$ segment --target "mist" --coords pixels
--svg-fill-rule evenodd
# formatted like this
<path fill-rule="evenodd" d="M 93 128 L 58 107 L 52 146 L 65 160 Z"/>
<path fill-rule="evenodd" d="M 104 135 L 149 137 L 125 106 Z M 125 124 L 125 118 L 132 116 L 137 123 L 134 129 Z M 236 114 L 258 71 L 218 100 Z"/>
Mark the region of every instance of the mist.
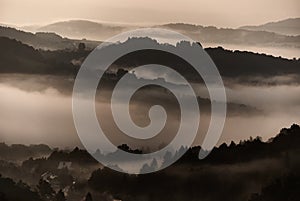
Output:
<path fill-rule="evenodd" d="M 59 147 L 64 148 L 77 146 L 82 147 L 74 126 L 72 115 L 72 100 L 71 93 L 65 93 L 53 87 L 36 87 L 42 85 L 38 79 L 29 79 L 30 75 L 27 78 L 30 91 L 24 88 L 26 81 L 24 74 L 23 84 L 19 84 L 12 78 L 14 85 L 2 81 L 0 88 L 1 97 L 0 104 L 1 109 L 0 118 L 0 140 L 9 144 L 17 143 L 28 144 L 34 144 L 45 143 L 53 147 Z M 226 88 L 228 101 L 259 109 L 262 113 L 252 113 L 237 109 L 229 111 L 226 121 L 224 130 L 218 144 L 228 143 L 232 140 L 236 142 L 259 135 L 265 140 L 269 139 L 274 133 L 278 133 L 280 128 L 289 126 L 299 119 L 300 111 L 300 85 L 288 86 L 284 85 L 276 86 L 266 86 L 262 87 L 254 86 L 238 85 Z M 139 141 L 126 137 L 122 132 L 117 129 L 115 124 L 110 119 L 110 106 L 106 99 L 97 99 L 96 107 L 97 111 L 98 119 L 104 128 L 109 128 L 110 133 L 109 138 L 114 144 L 118 145 L 126 143 L 134 147 L 145 146 L 155 149 L 165 143 L 166 145 L 174 136 L 179 122 L 176 114 L 176 110 L 169 111 L 167 124 L 165 129 L 154 138 L 149 141 Z M 145 126 L 149 123 L 148 114 L 148 110 L 152 100 L 148 103 L 144 101 L 147 96 L 152 97 L 154 93 L 149 90 L 145 93 L 137 93 L 136 96 L 146 97 L 135 100 L 130 108 L 132 117 L 135 123 L 141 126 Z M 201 112 L 200 128 L 196 139 L 194 145 L 201 145 L 204 136 L 210 121 L 210 113 L 205 110 Z M 199 91 L 202 98 L 207 98 L 207 94 L 204 89 Z M 167 102 L 162 101 L 162 105 L 167 105 L 171 102 Z M 167 112 L 173 107 L 171 103 L 171 108 L 166 108 Z M 199 85 L 198 87 L 203 88 L 203 86 Z M 160 104 L 153 102 L 152 104 Z"/>

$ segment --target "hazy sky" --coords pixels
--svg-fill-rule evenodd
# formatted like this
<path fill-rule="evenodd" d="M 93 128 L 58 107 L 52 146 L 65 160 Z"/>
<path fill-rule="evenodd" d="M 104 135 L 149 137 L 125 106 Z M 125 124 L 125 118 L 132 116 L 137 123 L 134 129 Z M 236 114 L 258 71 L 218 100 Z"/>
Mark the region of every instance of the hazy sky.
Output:
<path fill-rule="evenodd" d="M 277 21 L 282 19 L 300 16 L 300 0 L 204 0 L 123 0 L 35 0 L 0 0 L 0 23 L 23 25 L 34 24 L 44 24 L 61 20 L 70 19 L 76 19 L 80 18 L 101 21 L 129 23 L 154 23 L 177 22 L 184 22 L 208 25 L 214 25 L 220 27 L 236 27 L 248 24 L 260 24 L 271 21 Z"/>

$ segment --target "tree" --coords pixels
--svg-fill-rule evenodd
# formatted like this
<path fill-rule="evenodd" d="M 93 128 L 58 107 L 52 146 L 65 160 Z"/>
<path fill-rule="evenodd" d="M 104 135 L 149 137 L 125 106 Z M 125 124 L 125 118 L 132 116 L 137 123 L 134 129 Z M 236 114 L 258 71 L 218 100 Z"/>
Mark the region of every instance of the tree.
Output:
<path fill-rule="evenodd" d="M 172 157 L 173 157 L 171 152 L 169 151 L 167 151 L 164 156 L 163 158 L 163 162 L 161 167 L 165 168 L 166 167 L 172 162 Z"/>
<path fill-rule="evenodd" d="M 84 51 L 86 47 L 85 43 L 79 43 L 78 47 L 78 51 L 82 52 L 83 51 Z"/>
<path fill-rule="evenodd" d="M 144 173 L 153 172 L 156 170 L 157 170 L 158 166 L 157 160 L 154 158 L 151 163 L 149 167 L 148 163 L 145 163 L 142 167 L 140 171 L 140 173 Z"/>
<path fill-rule="evenodd" d="M 56 194 L 55 199 L 57 201 L 66 201 L 65 195 L 64 194 L 62 190 L 61 190 Z"/>
<path fill-rule="evenodd" d="M 0 192 L 0 200 L 3 201 L 7 201 L 6 197 L 4 193 Z"/>
<path fill-rule="evenodd" d="M 21 182 L 18 183 L 20 184 L 15 183 L 12 179 L 8 178 L 2 178 L 1 176 L 0 181 L 0 201 L 34 201 L 42 201 L 40 197 L 37 193 L 30 190 L 29 186 Z"/>
<path fill-rule="evenodd" d="M 92 196 L 90 192 L 88 192 L 88 194 L 86 196 L 84 201 L 93 201 Z"/>
<path fill-rule="evenodd" d="M 42 179 L 41 178 L 37 187 L 39 193 L 41 197 L 45 200 L 53 200 L 55 193 L 50 184 L 46 181 Z"/>

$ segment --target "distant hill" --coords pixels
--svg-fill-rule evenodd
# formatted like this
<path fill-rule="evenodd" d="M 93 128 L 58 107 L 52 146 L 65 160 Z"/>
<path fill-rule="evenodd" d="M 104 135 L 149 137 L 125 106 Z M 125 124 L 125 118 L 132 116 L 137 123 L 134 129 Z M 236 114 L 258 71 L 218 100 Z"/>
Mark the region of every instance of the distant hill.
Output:
<path fill-rule="evenodd" d="M 75 163 L 89 165 L 93 164 L 95 165 L 99 163 L 85 150 L 82 150 L 77 147 L 72 150 L 73 151 L 68 152 L 64 151 L 55 151 L 49 156 L 47 160 L 54 161 L 69 161 Z"/>
<path fill-rule="evenodd" d="M 217 28 L 213 26 L 207 26 L 179 23 L 169 23 L 171 24 L 157 25 L 153 27 L 168 29 L 179 32 L 188 36 L 195 40 L 199 41 L 202 43 L 233 44 L 238 45 L 257 45 L 261 46 L 294 47 L 300 48 L 300 36 L 287 36 L 259 30 L 253 31 L 241 29 L 223 28 Z M 142 28 L 146 26 L 117 25 L 119 24 L 100 23 L 86 20 L 72 20 L 68 21 L 63 21 L 39 27 L 25 27 L 23 28 L 29 30 L 36 32 L 53 32 L 66 37 L 79 39 L 100 40 L 104 40 L 122 32 L 138 28 Z"/>
<path fill-rule="evenodd" d="M 23 43 L 31 46 L 37 49 L 55 50 L 60 49 L 75 49 L 79 46 L 77 45 L 81 42 L 85 42 L 86 46 L 92 48 L 96 47 L 99 43 L 99 42 L 90 41 L 84 40 L 83 41 L 77 40 L 73 40 L 66 38 L 64 38 L 57 34 L 52 32 L 38 32 L 34 34 L 29 32 L 22 31 L 15 28 L 8 27 L 4 26 L 0 26 L 0 37 L 6 37 L 11 39 L 15 39 L 22 42 Z"/>
<path fill-rule="evenodd" d="M 227 164 L 251 161 L 260 159 L 267 158 L 277 157 L 287 153 L 295 151 L 299 152 L 300 134 L 300 126 L 296 124 L 292 124 L 290 128 L 284 128 L 280 130 L 279 134 L 265 142 L 261 141 L 261 137 L 252 138 L 242 141 L 238 144 L 236 144 L 232 141 L 230 145 L 224 143 L 218 147 L 214 148 L 210 154 L 206 158 L 199 162 L 197 155 L 194 154 L 199 153 L 200 147 L 189 148 L 188 152 L 178 161 L 185 163 L 190 162 L 194 162 L 216 164 Z"/>
<path fill-rule="evenodd" d="M 69 20 L 71 21 L 66 21 L 58 22 L 37 28 L 36 31 L 50 32 L 54 32 L 63 36 L 71 38 L 84 39 L 84 38 L 92 40 L 102 40 L 113 36 L 124 31 L 128 30 L 130 27 L 119 25 L 104 23 L 99 23 L 86 20 Z"/>
<path fill-rule="evenodd" d="M 292 35 L 297 36 L 295 35 L 300 35 L 300 18 L 289 18 L 291 19 L 287 19 L 275 22 L 272 22 L 256 26 L 243 26 L 239 28 L 249 30 L 256 31 L 265 31 L 272 32 L 280 34 L 288 35 Z"/>
<path fill-rule="evenodd" d="M 300 59 L 291 60 L 260 54 L 248 52 L 223 50 L 220 46 L 219 48 L 207 48 L 206 50 L 215 63 L 224 79 L 234 79 L 231 81 L 236 81 L 251 84 L 282 84 L 299 83 L 299 77 L 300 73 L 299 68 Z M 90 50 L 78 51 L 79 50 L 69 51 L 50 51 L 37 50 L 20 42 L 6 38 L 0 36 L 0 50 L 2 53 L 0 56 L 0 64 L 2 67 L 0 73 L 16 73 L 37 74 L 60 75 L 75 75 L 80 66 L 80 62 L 90 53 Z M 153 58 L 156 58 L 157 62 L 168 66 L 172 66 L 180 72 L 186 75 L 191 81 L 198 82 L 199 78 L 188 68 L 182 68 L 183 65 L 187 65 L 183 61 L 168 54 L 164 54 L 160 52 L 152 51 L 141 51 L 138 53 L 133 53 L 119 59 L 115 63 L 116 66 L 120 66 L 120 68 L 127 69 L 140 65 L 153 62 Z M 122 44 L 130 46 L 137 43 L 144 43 L 143 39 L 130 39 Z M 277 76 L 289 76 L 288 80 L 269 79 Z M 118 46 L 109 46 L 106 48 L 118 48 Z M 155 45 L 160 46 L 156 41 L 152 40 Z M 185 48 L 180 45 L 176 48 Z M 262 79 L 252 79 L 254 78 L 264 78 Z M 78 62 L 78 65 L 73 62 Z"/>
<path fill-rule="evenodd" d="M 256 31 L 240 29 L 224 28 L 219 28 L 212 26 L 205 27 L 200 25 L 196 25 L 180 23 L 173 23 L 169 24 L 164 24 L 157 27 L 168 29 L 179 32 L 186 35 L 190 37 L 194 40 L 200 41 L 202 43 L 232 44 L 239 45 L 269 46 L 286 47 L 293 47 L 300 48 L 300 36 L 287 36 L 265 31 L 257 30 Z"/>
<path fill-rule="evenodd" d="M 20 161 L 25 160 L 31 157 L 41 157 L 50 155 L 50 152 L 51 154 L 53 150 L 48 146 L 43 144 L 37 145 L 29 145 L 29 146 L 18 144 L 8 145 L 4 143 L 0 143 L 0 160 L 12 161 L 17 162 L 15 161 Z"/>
<path fill-rule="evenodd" d="M 73 74 L 77 72 L 77 70 L 71 62 L 71 59 L 67 56 L 70 51 L 64 51 L 65 55 L 62 51 L 56 51 L 56 57 L 52 58 L 51 52 L 47 51 L 37 50 L 32 47 L 15 40 L 3 37 L 0 37 L 0 53 L 1 51 L 0 60 L 0 73 L 13 73 L 36 74 L 44 74 L 67 75 Z M 73 59 L 77 54 L 79 58 L 82 52 L 72 51 Z M 48 53 L 46 57 L 43 53 Z"/>

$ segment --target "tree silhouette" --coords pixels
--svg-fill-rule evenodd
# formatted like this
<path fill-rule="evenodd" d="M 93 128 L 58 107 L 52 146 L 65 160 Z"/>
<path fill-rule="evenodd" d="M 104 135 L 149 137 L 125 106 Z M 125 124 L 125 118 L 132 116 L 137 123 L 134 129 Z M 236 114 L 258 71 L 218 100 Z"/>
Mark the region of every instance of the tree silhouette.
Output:
<path fill-rule="evenodd" d="M 84 51 L 86 47 L 85 43 L 79 43 L 78 47 L 78 51 L 81 52 L 83 52 Z"/>
<path fill-rule="evenodd" d="M 6 197 L 4 193 L 0 192 L 0 201 L 7 201 Z"/>
<path fill-rule="evenodd" d="M 295 201 L 299 200 L 300 179 L 300 177 L 296 175 L 290 174 L 288 176 L 280 178 L 278 178 L 273 181 L 267 186 L 263 187 L 260 194 L 256 193 L 252 194 L 252 195 L 249 201 L 283 201 L 281 200 L 290 201 Z"/>
<path fill-rule="evenodd" d="M 173 157 L 171 152 L 167 151 L 164 156 L 163 159 L 162 167 L 167 167 L 167 166 L 171 161 Z"/>
<path fill-rule="evenodd" d="M 37 188 L 41 197 L 42 198 L 48 201 L 49 200 L 53 200 L 55 193 L 50 184 L 50 183 L 42 179 L 40 179 L 39 184 L 38 183 Z"/>
<path fill-rule="evenodd" d="M 84 201 L 93 201 L 92 196 L 90 192 L 88 192 L 86 196 Z"/>
<path fill-rule="evenodd" d="M 27 184 L 26 186 L 23 182 L 15 183 L 12 179 L 8 178 L 4 178 L 0 177 L 0 201 L 27 201 L 32 200 L 37 201 L 41 201 L 41 199 L 39 195 L 35 192 L 31 191 L 31 190 Z"/>
<path fill-rule="evenodd" d="M 62 190 L 59 190 L 59 191 L 56 195 L 55 197 L 56 201 L 66 201 L 65 195 L 64 194 Z"/>
<path fill-rule="evenodd" d="M 149 167 L 148 163 L 145 163 L 142 167 L 140 171 L 140 173 L 144 173 L 153 172 L 156 170 L 157 170 L 158 166 L 157 160 L 154 158 L 151 163 Z"/>

